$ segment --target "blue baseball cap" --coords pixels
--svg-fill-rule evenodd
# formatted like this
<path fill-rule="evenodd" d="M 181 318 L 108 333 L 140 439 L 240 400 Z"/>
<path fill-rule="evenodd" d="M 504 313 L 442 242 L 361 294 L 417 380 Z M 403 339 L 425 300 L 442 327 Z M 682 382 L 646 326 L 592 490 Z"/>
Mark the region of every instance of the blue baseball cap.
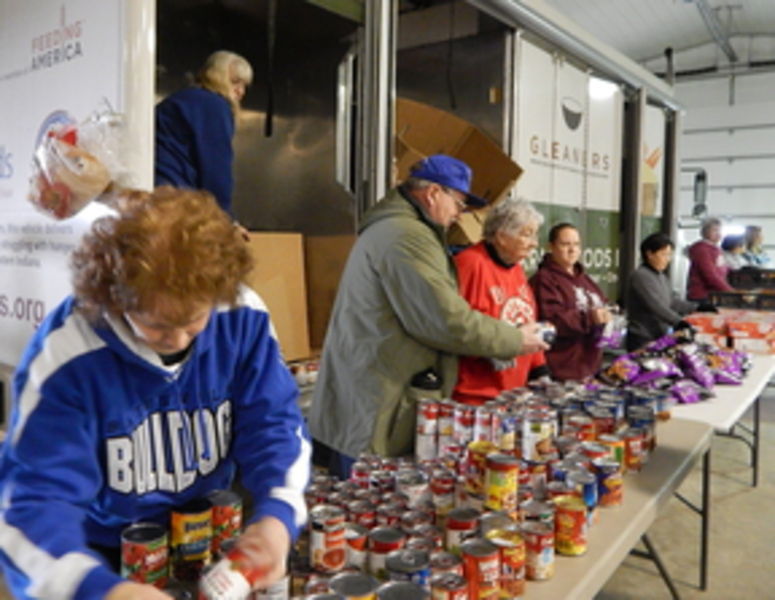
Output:
<path fill-rule="evenodd" d="M 453 157 L 442 154 L 437 154 L 428 157 L 414 164 L 410 170 L 410 176 L 416 178 L 427 180 L 458 191 L 464 194 L 466 205 L 473 207 L 483 207 L 489 204 L 486 200 L 470 193 L 470 187 L 472 176 L 472 170 L 467 164 Z"/>

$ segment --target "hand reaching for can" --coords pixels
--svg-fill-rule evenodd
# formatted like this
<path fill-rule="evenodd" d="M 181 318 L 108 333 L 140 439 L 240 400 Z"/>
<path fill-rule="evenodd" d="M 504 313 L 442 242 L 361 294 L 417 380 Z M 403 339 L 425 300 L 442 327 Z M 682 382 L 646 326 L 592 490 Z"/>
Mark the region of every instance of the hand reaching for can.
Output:
<path fill-rule="evenodd" d="M 238 539 L 236 546 L 250 562 L 250 566 L 254 571 L 256 578 L 249 578 L 254 590 L 266 587 L 274 583 L 284 576 L 286 569 L 286 561 L 290 548 L 290 536 L 285 526 L 278 518 L 267 516 L 247 527 L 245 531 Z"/>
<path fill-rule="evenodd" d="M 528 354 L 549 349 L 549 345 L 545 342 L 541 333 L 542 329 L 540 323 L 528 323 L 519 327 L 519 329 L 522 333 L 523 338 L 521 354 Z"/>
<path fill-rule="evenodd" d="M 105 598 L 105 600 L 170 600 L 171 597 L 152 585 L 133 582 L 129 581 L 125 581 L 111 588 Z"/>

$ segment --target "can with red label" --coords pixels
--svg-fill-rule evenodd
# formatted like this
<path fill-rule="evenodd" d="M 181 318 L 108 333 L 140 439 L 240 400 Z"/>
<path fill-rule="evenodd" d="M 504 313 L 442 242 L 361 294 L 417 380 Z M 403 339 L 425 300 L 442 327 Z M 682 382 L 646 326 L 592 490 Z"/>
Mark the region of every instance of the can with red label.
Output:
<path fill-rule="evenodd" d="M 549 479 L 549 461 L 545 459 L 537 460 L 526 460 L 525 463 L 526 470 L 529 476 L 527 485 L 532 488 L 535 494 L 539 496 L 543 496 L 545 492 L 545 487 Z"/>
<path fill-rule="evenodd" d="M 211 562 L 212 518 L 212 505 L 206 498 L 200 498 L 191 501 L 171 512 L 171 529 L 170 544 L 172 568 L 172 575 L 181 582 L 194 582 L 198 581 L 204 568 Z"/>
<path fill-rule="evenodd" d="M 400 523 L 400 527 L 404 532 L 409 533 L 413 532 L 418 526 L 425 524 L 433 524 L 433 513 L 419 510 L 409 510 L 402 515 Z"/>
<path fill-rule="evenodd" d="M 345 536 L 345 512 L 341 507 L 330 505 L 319 505 L 312 508 L 310 512 L 310 565 L 313 569 L 325 573 L 334 573 L 339 571 L 345 566 L 347 555 Z"/>
<path fill-rule="evenodd" d="M 390 492 L 395 490 L 395 472 L 393 471 L 381 469 L 370 472 L 369 488 L 382 492 Z"/>
<path fill-rule="evenodd" d="M 439 404 L 437 400 L 429 398 L 420 398 L 417 403 L 417 410 L 416 433 L 422 435 L 436 435 L 438 431 L 439 408 Z"/>
<path fill-rule="evenodd" d="M 465 541 L 461 546 L 462 557 L 465 577 L 468 583 L 469 598 L 480 600 L 495 600 L 499 598 L 500 592 L 500 552 L 498 547 L 487 539 L 475 538 Z"/>
<path fill-rule="evenodd" d="M 365 570 L 367 565 L 367 551 L 368 529 L 364 526 L 353 523 L 345 523 L 345 529 L 344 533 L 346 548 L 346 563 L 348 567 L 353 567 L 361 570 Z"/>
<path fill-rule="evenodd" d="M 365 573 L 348 573 L 341 573 L 331 578 L 329 582 L 329 588 L 333 593 L 349 600 L 374 600 L 376 597 L 376 591 L 379 586 L 379 582 L 373 577 Z"/>
<path fill-rule="evenodd" d="M 206 496 L 212 505 L 212 542 L 211 547 L 213 556 L 221 556 L 221 545 L 228 540 L 235 539 L 239 536 L 242 528 L 242 498 L 236 493 L 230 490 L 214 490 Z"/>
<path fill-rule="evenodd" d="M 502 511 L 516 519 L 517 515 L 517 506 L 518 483 L 520 461 L 513 456 L 502 454 L 492 454 L 486 457 L 486 468 L 484 492 L 484 508 L 496 511 Z"/>
<path fill-rule="evenodd" d="M 644 455 L 646 451 L 644 434 L 643 430 L 636 428 L 628 428 L 622 435 L 625 447 L 625 465 L 627 471 L 640 471 L 644 463 Z"/>
<path fill-rule="evenodd" d="M 493 529 L 487 533 L 486 538 L 498 547 L 500 552 L 500 586 L 502 598 L 517 599 L 521 598 L 525 590 L 526 545 L 523 537 L 515 527 L 508 529 Z"/>
<path fill-rule="evenodd" d="M 496 442 L 493 438 L 493 411 L 491 407 L 487 405 L 480 405 L 475 408 L 474 418 L 473 441 L 481 441 Z"/>
<path fill-rule="evenodd" d="M 377 590 L 377 600 L 426 600 L 429 596 L 428 591 L 414 583 L 402 581 L 391 581 L 381 585 Z"/>
<path fill-rule="evenodd" d="M 587 409 L 593 421 L 598 435 L 608 433 L 612 433 L 616 427 L 616 420 L 614 415 L 610 411 L 603 407 L 597 406 L 592 406 Z"/>
<path fill-rule="evenodd" d="M 468 584 L 466 580 L 462 575 L 454 573 L 441 573 L 443 574 L 434 575 L 431 580 L 431 600 L 469 600 L 468 588 Z"/>
<path fill-rule="evenodd" d="M 406 540 L 406 535 L 401 530 L 391 527 L 378 527 L 369 531 L 369 572 L 380 580 L 387 580 L 386 561 L 387 555 L 391 552 L 403 548 Z"/>
<path fill-rule="evenodd" d="M 396 485 L 396 490 L 406 495 L 408 499 L 408 506 L 411 508 L 418 508 L 422 503 L 431 499 L 432 495 L 428 476 L 422 471 L 416 468 L 398 470 L 395 477 Z"/>
<path fill-rule="evenodd" d="M 606 458 L 610 453 L 609 446 L 593 441 L 584 441 L 581 445 L 580 451 L 592 461 L 599 458 Z"/>
<path fill-rule="evenodd" d="M 455 442 L 465 447 L 473 438 L 473 434 L 475 415 L 475 408 L 458 402 L 454 407 L 454 430 L 453 435 Z"/>
<path fill-rule="evenodd" d="M 410 532 L 412 536 L 421 537 L 429 540 L 432 542 L 435 549 L 439 549 L 443 548 L 444 542 L 444 535 L 442 530 L 434 524 L 424 523 L 416 527 Z"/>
<path fill-rule="evenodd" d="M 430 557 L 431 571 L 433 575 L 448 573 L 456 574 L 462 576 L 464 572 L 461 558 L 458 556 L 449 552 L 439 551 L 431 554 Z"/>
<path fill-rule="evenodd" d="M 373 528 L 376 524 L 376 508 L 372 503 L 367 500 L 354 500 L 347 504 L 347 509 L 349 517 L 349 521 L 359 524 L 369 529 Z"/>
<path fill-rule="evenodd" d="M 530 580 L 545 580 L 552 577 L 555 569 L 554 540 L 554 526 L 540 521 L 527 521 L 522 526 L 522 532 L 526 546 L 526 578 Z"/>
<path fill-rule="evenodd" d="M 438 405 L 438 433 L 439 437 L 446 436 L 452 438 L 454 433 L 454 411 L 455 405 L 453 401 L 447 399 L 439 402 Z"/>
<path fill-rule="evenodd" d="M 563 496 L 555 500 L 556 511 L 555 516 L 555 549 L 560 554 L 574 556 L 583 555 L 587 549 L 587 538 L 588 526 L 586 505 L 581 498 L 574 496 Z"/>
<path fill-rule="evenodd" d="M 132 581 L 149 584 L 161 589 L 165 587 L 168 581 L 169 567 L 168 537 L 167 530 L 159 524 L 148 522 L 139 522 L 129 526 L 122 531 L 121 538 L 121 576 Z"/>
<path fill-rule="evenodd" d="M 460 549 L 463 541 L 475 535 L 478 524 L 478 520 L 481 514 L 478 510 L 472 508 L 463 507 L 454 509 L 447 515 L 446 530 L 446 549 L 453 554 L 460 554 Z"/>
<path fill-rule="evenodd" d="M 554 521 L 554 507 L 552 503 L 534 499 L 530 499 L 520 504 L 520 516 L 524 522 L 531 521 L 538 521 L 553 525 Z"/>
<path fill-rule="evenodd" d="M 406 506 L 396 502 L 388 504 L 383 504 L 377 508 L 376 520 L 378 526 L 397 526 L 400 524 L 401 518 L 406 510 Z"/>
<path fill-rule="evenodd" d="M 353 463 L 351 467 L 350 478 L 353 481 L 361 488 L 368 488 L 371 470 L 371 466 L 367 462 L 359 460 Z"/>
<path fill-rule="evenodd" d="M 595 439 L 597 434 L 594 420 L 589 415 L 581 413 L 575 413 L 567 417 L 566 422 L 569 426 L 578 430 L 577 439 L 585 441 L 591 441 Z"/>

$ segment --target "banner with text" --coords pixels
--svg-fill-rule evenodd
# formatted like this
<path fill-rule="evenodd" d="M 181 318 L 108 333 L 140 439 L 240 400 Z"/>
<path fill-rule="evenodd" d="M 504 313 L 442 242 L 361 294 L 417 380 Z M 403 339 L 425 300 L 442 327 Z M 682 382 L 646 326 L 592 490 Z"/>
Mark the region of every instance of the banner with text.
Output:
<path fill-rule="evenodd" d="M 34 148 L 51 125 L 60 122 L 80 123 L 106 102 L 116 111 L 122 111 L 123 44 L 125 39 L 122 22 L 123 0 L 58 0 L 0 0 L 0 97 L 2 101 L 0 124 L 0 304 L 0 363 L 16 364 L 23 349 L 37 325 L 70 291 L 69 254 L 94 218 L 107 212 L 106 207 L 94 203 L 72 218 L 59 222 L 37 211 L 27 200 Z"/>

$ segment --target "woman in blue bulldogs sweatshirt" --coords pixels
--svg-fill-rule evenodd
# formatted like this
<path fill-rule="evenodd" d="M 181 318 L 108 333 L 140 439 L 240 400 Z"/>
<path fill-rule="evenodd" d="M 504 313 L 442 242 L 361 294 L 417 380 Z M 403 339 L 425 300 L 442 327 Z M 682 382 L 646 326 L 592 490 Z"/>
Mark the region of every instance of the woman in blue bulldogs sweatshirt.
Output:
<path fill-rule="evenodd" d="M 170 511 L 215 489 L 229 488 L 236 471 L 255 502 L 254 513 L 238 542 L 266 574 L 256 585 L 262 588 L 282 576 L 288 548 L 307 518 L 302 494 L 309 476 L 310 442 L 296 400 L 296 387 L 281 358 L 265 307 L 256 294 L 241 283 L 251 268 L 250 255 L 238 231 L 207 193 L 163 187 L 152 193 L 134 192 L 125 196 L 116 215 L 97 220 L 72 257 L 74 293 L 46 318 L 25 350 L 14 379 L 14 409 L 0 460 L 0 562 L 15 598 L 158 600 L 169 597 L 149 585 L 126 581 L 110 568 L 99 550 L 119 547 L 121 530 L 137 520 L 168 524 Z"/>

